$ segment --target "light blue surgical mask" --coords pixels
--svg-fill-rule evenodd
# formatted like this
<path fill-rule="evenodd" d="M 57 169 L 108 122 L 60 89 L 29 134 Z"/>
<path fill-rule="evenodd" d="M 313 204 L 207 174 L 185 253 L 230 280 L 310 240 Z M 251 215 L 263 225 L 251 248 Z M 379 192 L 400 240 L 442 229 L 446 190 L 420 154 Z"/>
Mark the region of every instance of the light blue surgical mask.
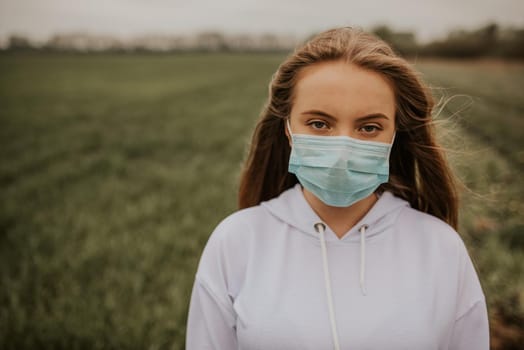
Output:
<path fill-rule="evenodd" d="M 302 186 L 311 192 L 327 205 L 339 207 L 347 207 L 372 194 L 380 184 L 388 182 L 389 176 L 389 157 L 392 144 L 370 141 L 365 141 L 345 136 L 317 136 L 301 134 L 292 134 L 288 119 L 287 126 L 292 139 L 292 148 L 290 156 L 288 171 L 296 175 Z"/>

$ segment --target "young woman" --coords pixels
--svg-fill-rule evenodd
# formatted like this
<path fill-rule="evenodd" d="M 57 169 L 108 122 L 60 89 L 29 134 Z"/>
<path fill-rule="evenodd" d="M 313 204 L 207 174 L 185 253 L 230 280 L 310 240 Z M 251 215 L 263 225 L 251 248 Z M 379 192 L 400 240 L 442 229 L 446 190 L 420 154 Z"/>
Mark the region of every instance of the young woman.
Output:
<path fill-rule="evenodd" d="M 187 349 L 418 349 L 487 350 L 489 346 L 488 318 L 485 298 L 474 267 L 462 240 L 456 231 L 458 214 L 457 194 L 452 174 L 435 139 L 432 118 L 433 99 L 415 70 L 386 44 L 373 36 L 352 28 L 337 28 L 319 34 L 293 53 L 279 68 L 271 82 L 269 99 L 256 128 L 240 185 L 239 198 L 240 210 L 221 222 L 209 239 L 200 260 L 190 303 L 186 343 Z"/>

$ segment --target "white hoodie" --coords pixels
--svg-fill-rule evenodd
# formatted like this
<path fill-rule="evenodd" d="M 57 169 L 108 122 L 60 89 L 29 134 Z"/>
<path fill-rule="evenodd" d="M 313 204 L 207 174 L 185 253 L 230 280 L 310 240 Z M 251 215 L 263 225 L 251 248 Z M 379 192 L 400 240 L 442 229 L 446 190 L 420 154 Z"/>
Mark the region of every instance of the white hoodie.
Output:
<path fill-rule="evenodd" d="M 335 343 L 340 344 L 340 349 L 361 350 L 405 350 L 458 349 L 489 350 L 489 329 L 485 298 L 475 270 L 462 239 L 451 227 L 434 217 L 410 208 L 408 203 L 386 191 L 360 221 L 340 239 L 326 226 L 324 237 L 327 254 L 323 256 L 322 237 L 313 226 L 321 220 L 304 198 L 301 188 L 298 184 L 277 197 L 258 206 L 236 212 L 221 222 L 209 238 L 200 260 L 191 297 L 187 327 L 186 350 L 221 349 L 282 349 L 319 350 L 336 348 Z"/>

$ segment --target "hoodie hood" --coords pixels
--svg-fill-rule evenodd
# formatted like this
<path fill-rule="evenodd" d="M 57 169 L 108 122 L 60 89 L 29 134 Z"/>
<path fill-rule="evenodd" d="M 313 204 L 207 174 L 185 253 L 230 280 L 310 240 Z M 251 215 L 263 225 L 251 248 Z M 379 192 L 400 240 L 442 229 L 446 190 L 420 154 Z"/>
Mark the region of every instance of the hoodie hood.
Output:
<path fill-rule="evenodd" d="M 284 192 L 278 197 L 269 201 L 261 203 L 270 213 L 282 221 L 297 229 L 302 233 L 313 237 L 320 242 L 328 311 L 330 318 L 332 337 L 335 350 L 340 349 L 335 313 L 335 309 L 331 289 L 331 277 L 329 271 L 326 242 L 333 244 L 341 244 L 360 243 L 360 277 L 359 281 L 361 290 L 363 296 L 367 295 L 366 286 L 366 242 L 371 241 L 386 233 L 388 228 L 393 225 L 402 208 L 409 206 L 408 202 L 395 196 L 389 192 L 382 193 L 377 201 L 364 217 L 340 239 L 319 217 L 310 206 L 303 195 L 301 185 L 297 184 L 292 188 Z"/>
<path fill-rule="evenodd" d="M 386 191 L 380 195 L 379 199 L 360 221 L 340 238 L 326 225 L 325 228 L 325 241 L 344 244 L 349 243 L 360 243 L 361 237 L 359 230 L 366 225 L 366 241 L 370 242 L 384 233 L 387 229 L 391 227 L 402 208 L 410 206 L 408 202 L 400 198 L 396 197 L 391 193 Z M 275 217 L 295 228 L 302 233 L 313 237 L 318 240 L 321 238 L 315 228 L 315 224 L 322 223 L 321 219 L 313 210 L 303 195 L 301 184 L 296 184 L 294 187 L 284 192 L 278 197 L 260 204 L 269 211 Z"/>

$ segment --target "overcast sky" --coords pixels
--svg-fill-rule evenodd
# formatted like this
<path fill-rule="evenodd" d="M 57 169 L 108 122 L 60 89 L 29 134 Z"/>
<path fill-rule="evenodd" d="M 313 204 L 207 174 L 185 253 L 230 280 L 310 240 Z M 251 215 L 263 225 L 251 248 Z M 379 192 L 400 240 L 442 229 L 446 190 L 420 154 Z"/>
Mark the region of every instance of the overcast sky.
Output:
<path fill-rule="evenodd" d="M 146 34 L 189 34 L 196 31 L 217 30 L 227 33 L 261 33 L 265 32 L 291 34 L 301 37 L 329 27 L 343 25 L 359 26 L 368 29 L 378 24 L 387 24 L 398 30 L 414 30 L 419 40 L 424 41 L 445 35 L 451 29 L 463 28 L 469 29 L 478 27 L 492 21 L 505 25 L 524 27 L 524 0 L 360 0 L 207 0 L 11 0 L 0 0 L 0 39 L 5 39 L 11 33 L 23 34 L 38 40 L 45 40 L 54 33 L 83 31 L 98 34 L 110 34 L 123 38 Z"/>

